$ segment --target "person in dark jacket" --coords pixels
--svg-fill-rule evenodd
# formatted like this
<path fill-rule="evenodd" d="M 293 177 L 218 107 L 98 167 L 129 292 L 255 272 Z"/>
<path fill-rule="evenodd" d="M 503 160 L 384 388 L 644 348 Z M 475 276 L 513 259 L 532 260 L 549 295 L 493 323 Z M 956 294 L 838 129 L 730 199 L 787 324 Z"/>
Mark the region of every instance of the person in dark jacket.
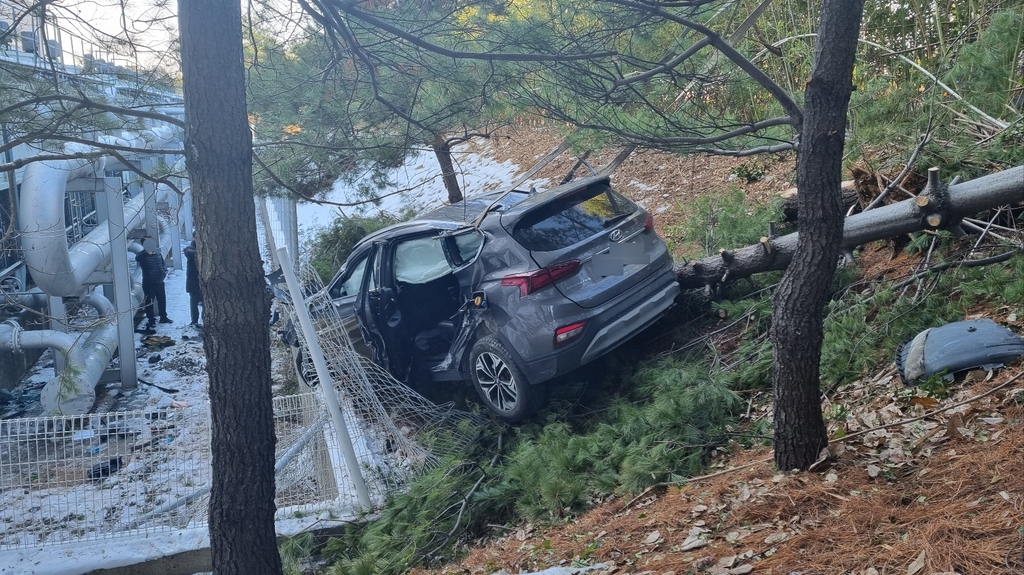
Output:
<path fill-rule="evenodd" d="M 167 272 L 164 258 L 157 252 L 158 244 L 154 238 L 148 238 L 143 242 L 144 250 L 135 255 L 137 264 L 142 271 L 142 285 L 145 298 L 144 307 L 148 322 L 148 329 L 154 329 L 156 322 L 156 316 L 161 315 L 160 323 L 173 323 L 167 314 L 164 280 Z"/>
<path fill-rule="evenodd" d="M 196 260 L 196 249 L 197 235 L 193 231 L 191 243 L 182 251 L 186 259 L 186 281 L 185 288 L 190 298 L 190 303 L 191 325 L 197 327 L 201 325 L 199 322 L 199 305 L 203 299 L 199 281 L 198 267 Z"/>

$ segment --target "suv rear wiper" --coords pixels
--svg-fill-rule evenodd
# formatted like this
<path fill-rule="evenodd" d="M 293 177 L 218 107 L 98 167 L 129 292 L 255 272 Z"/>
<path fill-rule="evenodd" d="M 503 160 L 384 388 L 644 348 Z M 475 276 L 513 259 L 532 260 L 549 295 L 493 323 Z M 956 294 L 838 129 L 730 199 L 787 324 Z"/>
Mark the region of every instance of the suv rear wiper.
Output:
<path fill-rule="evenodd" d="M 602 227 L 606 228 L 610 227 L 626 218 L 632 214 L 621 214 L 604 220 L 602 222 Z"/>

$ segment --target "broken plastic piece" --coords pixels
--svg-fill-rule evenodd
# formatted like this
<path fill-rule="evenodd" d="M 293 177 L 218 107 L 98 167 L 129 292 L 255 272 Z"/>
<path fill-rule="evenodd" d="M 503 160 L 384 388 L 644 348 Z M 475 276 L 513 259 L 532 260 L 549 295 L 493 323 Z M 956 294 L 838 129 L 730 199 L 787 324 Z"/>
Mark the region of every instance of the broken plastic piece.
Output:
<path fill-rule="evenodd" d="M 995 369 L 1024 355 L 1024 339 L 988 318 L 958 322 L 924 330 L 911 340 L 901 343 L 896 352 L 896 364 L 901 378 L 906 385 L 944 372 L 948 380 L 957 372 L 976 368 Z"/>

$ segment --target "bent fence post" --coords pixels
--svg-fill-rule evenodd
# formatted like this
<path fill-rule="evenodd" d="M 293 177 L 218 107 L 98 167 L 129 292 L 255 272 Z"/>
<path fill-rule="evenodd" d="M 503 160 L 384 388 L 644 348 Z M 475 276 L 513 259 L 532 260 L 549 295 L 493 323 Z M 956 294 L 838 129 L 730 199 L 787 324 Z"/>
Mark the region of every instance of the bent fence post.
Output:
<path fill-rule="evenodd" d="M 308 344 L 310 357 L 315 367 L 328 408 L 344 455 L 346 466 L 353 482 L 360 505 L 366 510 L 373 509 L 364 478 L 361 472 L 349 431 L 339 404 L 333 381 L 306 307 L 299 281 L 295 273 L 292 260 L 286 247 L 279 247 L 276 252 L 294 305 L 295 314 Z"/>

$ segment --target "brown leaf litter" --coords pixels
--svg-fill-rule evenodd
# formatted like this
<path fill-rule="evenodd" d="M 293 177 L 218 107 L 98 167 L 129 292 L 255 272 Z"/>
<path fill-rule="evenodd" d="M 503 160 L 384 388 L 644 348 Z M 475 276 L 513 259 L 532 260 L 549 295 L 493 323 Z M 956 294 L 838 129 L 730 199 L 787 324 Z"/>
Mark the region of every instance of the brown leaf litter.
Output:
<path fill-rule="evenodd" d="M 417 575 L 535 571 L 554 565 L 571 565 L 573 561 L 607 565 L 602 574 L 766 573 L 777 574 L 1012 574 L 1024 570 L 1021 528 L 1024 524 L 1024 475 L 1020 471 L 1024 445 L 1024 377 L 979 400 L 908 423 L 899 423 L 925 414 L 922 402 L 912 400 L 890 370 L 843 389 L 832 401 L 851 406 L 843 421 L 829 426 L 834 435 L 841 424 L 850 439 L 834 443 L 826 467 L 813 472 L 781 473 L 774 469 L 769 449 L 744 450 L 737 446 L 712 465 L 713 476 L 635 499 L 618 498 L 565 524 L 542 530 L 530 526 L 506 534 L 470 551 L 464 560 L 437 570 L 414 570 Z M 956 393 L 938 405 L 951 405 L 984 394 L 1023 372 L 1020 362 L 987 380 L 983 376 L 955 383 Z M 885 424 L 891 427 L 853 435 Z"/>

